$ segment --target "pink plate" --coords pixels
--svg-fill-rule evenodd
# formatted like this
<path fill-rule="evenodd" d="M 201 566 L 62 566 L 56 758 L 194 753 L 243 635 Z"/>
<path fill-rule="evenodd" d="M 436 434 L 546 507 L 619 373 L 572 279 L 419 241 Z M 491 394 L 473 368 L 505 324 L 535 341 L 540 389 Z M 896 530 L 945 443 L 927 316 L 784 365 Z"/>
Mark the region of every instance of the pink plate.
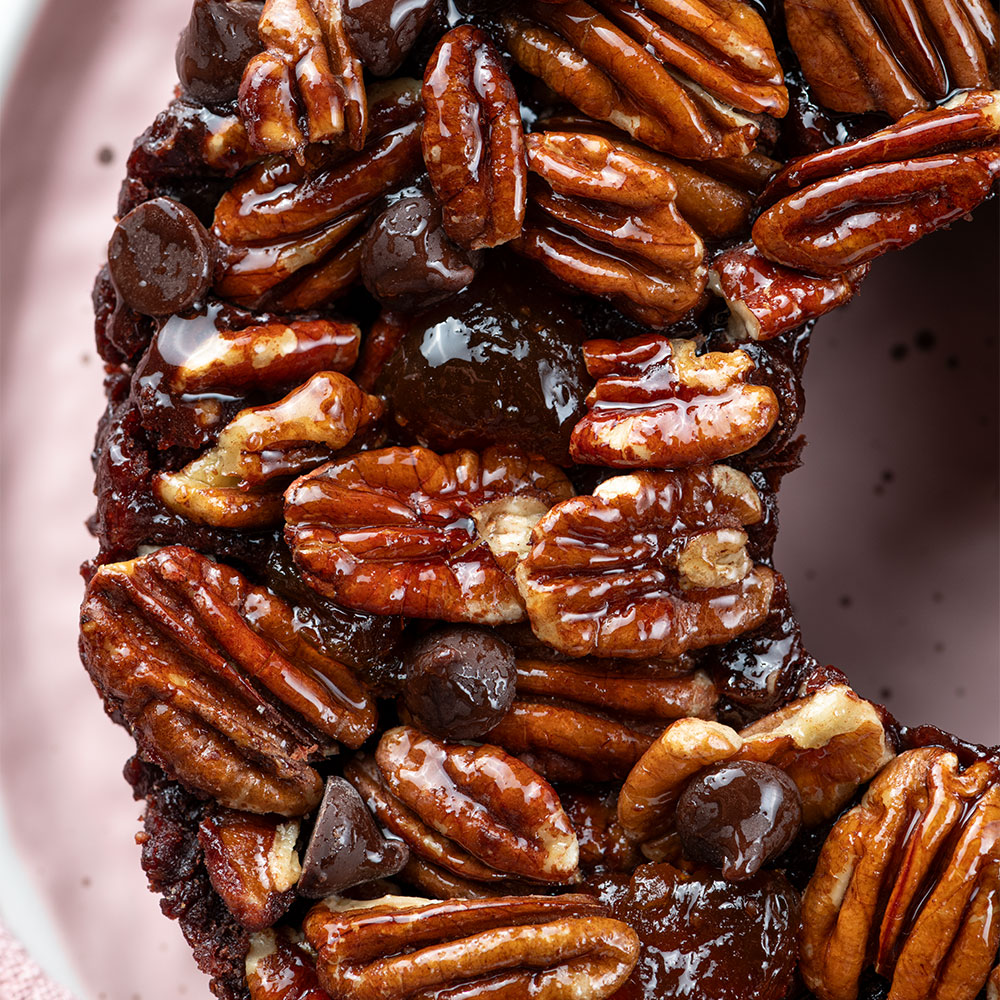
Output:
<path fill-rule="evenodd" d="M 50 0 L 8 92 L 4 117 L 3 224 L 3 594 L 0 787 L 21 869 L 37 891 L 3 889 L 3 917 L 48 968 L 74 968 L 84 1000 L 172 1000 L 209 995 L 176 926 L 163 919 L 146 887 L 133 840 L 139 811 L 119 773 L 130 751 L 127 735 L 109 723 L 76 656 L 76 615 L 82 586 L 76 569 L 95 549 L 82 523 L 93 507 L 88 457 L 102 403 L 100 365 L 92 347 L 89 290 L 112 227 L 111 217 L 130 142 L 168 101 L 173 85 L 173 40 L 185 20 L 189 0 Z M 883 700 L 903 721 L 932 721 L 974 740 L 998 741 L 997 422 L 996 215 L 987 208 L 978 219 L 878 263 L 858 302 L 821 322 L 808 372 L 805 465 L 784 486 L 778 557 L 815 654 L 847 671 L 861 693 Z M 53 935 L 38 931 L 39 901 L 51 912 Z"/>

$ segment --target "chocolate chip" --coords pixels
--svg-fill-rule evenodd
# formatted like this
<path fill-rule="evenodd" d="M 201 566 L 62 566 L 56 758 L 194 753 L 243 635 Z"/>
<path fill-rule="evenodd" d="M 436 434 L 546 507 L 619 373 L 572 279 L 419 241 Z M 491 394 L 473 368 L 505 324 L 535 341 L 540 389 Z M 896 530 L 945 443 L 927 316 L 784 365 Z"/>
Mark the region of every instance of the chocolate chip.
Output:
<path fill-rule="evenodd" d="M 369 71 L 376 76 L 383 77 L 393 75 L 399 68 L 434 9 L 435 0 L 409 0 L 405 4 L 394 0 L 346 0 L 343 7 L 343 19 L 353 51 Z"/>
<path fill-rule="evenodd" d="M 347 780 L 331 776 L 327 781 L 313 830 L 303 858 L 302 871 L 297 887 L 299 895 L 309 898 L 319 898 L 365 882 L 394 875 L 404 867 L 409 857 L 408 847 L 401 842 L 383 837 L 359 793 Z"/>
<path fill-rule="evenodd" d="M 153 317 L 184 311 L 204 296 L 211 284 L 214 259 L 214 244 L 212 238 L 190 209 L 168 198 L 159 197 L 139 205 L 118 222 L 108 247 L 108 265 L 115 287 L 125 303 L 137 312 Z"/>
<path fill-rule="evenodd" d="M 450 241 L 442 226 L 440 205 L 428 195 L 419 194 L 402 198 L 385 210 L 375 221 L 362 240 L 361 274 L 365 286 L 387 308 L 408 309 L 430 305 L 458 292 L 472 281 L 482 258 L 481 252 L 463 250 Z"/>
<path fill-rule="evenodd" d="M 752 761 L 725 762 L 704 771 L 689 783 L 678 801 L 676 824 L 686 854 L 693 859 L 721 869 L 723 877 L 729 881 L 741 881 L 753 876 L 764 864 L 778 856 L 792 844 L 802 826 L 802 804 L 797 786 L 784 771 L 771 765 Z"/>
<path fill-rule="evenodd" d="M 258 23 L 264 4 L 254 0 L 195 0 L 190 19 L 178 41 L 175 58 L 178 77 L 186 95 L 205 104 L 225 103 L 236 99 L 243 71 L 250 58 L 262 49 L 258 34 Z"/>
<path fill-rule="evenodd" d="M 404 657 L 405 679 L 403 702 L 416 724 L 433 735 L 446 739 L 477 739 L 497 725 L 509 709 L 515 694 L 516 667 L 513 651 L 507 643 L 484 629 L 457 626 L 436 629 L 415 642 Z"/>

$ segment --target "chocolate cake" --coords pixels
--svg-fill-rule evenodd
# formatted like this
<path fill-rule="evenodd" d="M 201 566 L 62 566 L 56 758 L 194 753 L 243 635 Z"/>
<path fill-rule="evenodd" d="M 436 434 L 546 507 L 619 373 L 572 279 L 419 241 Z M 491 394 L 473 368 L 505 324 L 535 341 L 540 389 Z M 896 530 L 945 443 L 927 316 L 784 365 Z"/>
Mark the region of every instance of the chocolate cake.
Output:
<path fill-rule="evenodd" d="M 1000 168 L 998 14 L 980 0 L 895 5 L 808 0 L 759 5 L 738 0 L 196 0 L 177 47 L 177 92 L 133 147 L 93 305 L 108 401 L 95 446 L 97 555 L 86 565 L 80 655 L 108 712 L 136 741 L 124 775 L 145 808 L 141 863 L 166 915 L 177 920 L 216 996 L 225 1000 L 662 1000 L 672 996 L 713 1000 L 973 1000 L 1000 992 L 1000 752 L 926 726 L 908 728 L 807 652 L 774 552 L 781 480 L 800 463 L 803 369 L 815 320 L 853 297 L 876 258 L 962 218 L 991 196 Z"/>

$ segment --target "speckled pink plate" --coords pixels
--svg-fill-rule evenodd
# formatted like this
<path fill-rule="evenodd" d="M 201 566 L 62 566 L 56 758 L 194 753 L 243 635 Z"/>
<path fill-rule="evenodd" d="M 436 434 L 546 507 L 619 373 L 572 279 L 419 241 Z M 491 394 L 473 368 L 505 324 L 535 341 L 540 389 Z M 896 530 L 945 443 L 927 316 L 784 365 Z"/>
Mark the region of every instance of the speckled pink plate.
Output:
<path fill-rule="evenodd" d="M 0 784 L 15 853 L 0 860 L 25 878 L 6 882 L 0 895 L 2 917 L 50 970 L 74 970 L 83 1000 L 162 1000 L 209 995 L 176 926 L 161 917 L 141 873 L 134 839 L 139 811 L 119 773 L 131 749 L 126 735 L 108 722 L 76 656 L 76 615 L 82 587 L 76 568 L 95 548 L 81 524 L 93 507 L 88 453 L 102 405 L 100 366 L 92 347 L 89 290 L 111 228 L 111 215 L 131 140 L 169 99 L 173 83 L 173 40 L 186 17 L 189 0 L 51 0 L 6 96 L 3 177 L 2 561 L 3 607 Z M 931 721 L 973 740 L 1000 740 L 998 636 L 996 212 L 986 209 L 977 219 L 878 263 L 858 302 L 821 322 L 808 369 L 805 466 L 785 482 L 778 556 L 814 653 L 848 672 L 859 692 L 883 700 L 903 721 Z"/>

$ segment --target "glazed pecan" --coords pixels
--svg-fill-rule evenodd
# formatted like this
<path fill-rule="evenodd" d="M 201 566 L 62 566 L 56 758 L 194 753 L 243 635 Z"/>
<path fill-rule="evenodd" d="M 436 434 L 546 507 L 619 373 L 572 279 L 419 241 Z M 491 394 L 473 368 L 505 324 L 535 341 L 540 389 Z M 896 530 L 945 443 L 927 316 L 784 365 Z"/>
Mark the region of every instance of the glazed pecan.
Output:
<path fill-rule="evenodd" d="M 599 791 L 586 789 L 564 788 L 560 794 L 562 804 L 576 833 L 580 847 L 580 868 L 598 868 L 608 871 L 632 872 L 643 860 L 636 842 L 625 833 L 617 814 L 617 790 Z"/>
<path fill-rule="evenodd" d="M 344 25 L 341 0 L 266 0 L 257 30 L 266 50 L 254 56 L 245 67 L 239 91 L 238 107 L 252 147 L 265 154 L 299 152 L 309 143 L 319 143 L 345 134 L 352 149 L 362 148 L 367 132 L 367 105 L 361 65 L 351 49 Z"/>
<path fill-rule="evenodd" d="M 422 147 L 429 178 L 442 207 L 442 221 L 447 234 L 457 244 L 468 249 L 493 247 L 515 238 L 521 232 L 526 202 L 525 148 L 518 97 L 494 46 L 480 29 L 464 23 L 443 35 L 426 67 L 422 92 L 425 114 Z"/>
<path fill-rule="evenodd" d="M 522 884 L 509 880 L 488 882 L 470 880 L 420 857 L 412 856 L 400 875 L 401 880 L 435 899 L 485 899 L 503 896 L 529 894 L 537 889 L 537 885 L 527 888 Z"/>
<path fill-rule="evenodd" d="M 745 244 L 726 251 L 713 259 L 709 282 L 712 291 L 724 298 L 730 311 L 729 334 L 733 340 L 767 340 L 816 318 L 849 301 L 855 294 L 869 269 L 869 265 L 860 265 L 838 276 L 819 278 L 775 264 L 765 258 L 753 244 Z"/>
<path fill-rule="evenodd" d="M 570 445 L 571 456 L 578 462 L 624 468 L 674 468 L 717 461 L 744 452 L 761 441 L 776 423 L 779 403 L 771 388 L 746 383 L 756 365 L 743 350 L 697 354 L 695 341 L 648 335 L 619 342 L 602 340 L 588 342 L 583 347 L 587 370 L 598 382 L 587 398 L 588 412 L 574 428 Z"/>
<path fill-rule="evenodd" d="M 431 867 L 430 872 L 440 878 L 447 877 L 482 886 L 506 881 L 508 876 L 480 860 L 452 839 L 439 833 L 391 792 L 373 756 L 362 753 L 357 755 L 344 766 L 344 777 L 356 787 L 370 810 L 389 834 L 405 842 L 410 850 L 411 862 L 418 860 Z M 416 879 L 415 884 L 432 891 L 422 880 Z M 420 869 L 417 874 L 422 876 L 428 873 Z"/>
<path fill-rule="evenodd" d="M 527 3 L 502 19 L 507 45 L 517 62 L 590 117 L 612 123 L 652 148 L 691 159 L 738 156 L 751 151 L 760 127 L 750 115 L 765 113 L 781 117 L 789 107 L 781 69 L 764 21 L 750 5 L 727 0 L 683 4 L 672 0 L 650 0 L 640 6 L 625 0 L 599 0 L 593 6 L 582 0 L 559 4 Z"/>
<path fill-rule="evenodd" d="M 765 256 L 776 263 L 825 277 L 839 275 L 892 249 L 899 249 L 971 211 L 987 197 L 1000 170 L 1000 93 L 974 92 L 961 95 L 935 111 L 909 113 L 894 125 L 857 141 L 795 161 L 776 176 L 762 198 L 768 203 L 779 197 L 755 222 L 752 232 L 754 242 Z"/>
<path fill-rule="evenodd" d="M 329 1000 L 329 995 L 320 987 L 314 958 L 295 938 L 288 928 L 262 930 L 252 935 L 245 963 L 246 983 L 251 1000 Z"/>
<path fill-rule="evenodd" d="M 356 748 L 375 730 L 375 705 L 363 685 L 347 668 L 312 645 L 297 624 L 294 609 L 268 591 L 250 584 L 240 573 L 182 546 L 171 546 L 132 561 L 102 566 L 91 580 L 81 612 L 81 656 L 111 715 L 126 725 L 145 756 L 182 783 L 234 809 L 296 817 L 318 804 L 323 782 L 306 761 L 311 755 L 335 753 L 337 741 Z"/>
<path fill-rule="evenodd" d="M 973 1000 L 986 983 L 1000 943 L 1000 924 L 995 917 L 1000 901 L 1000 767 L 985 759 L 962 771 L 954 754 L 936 746 L 904 752 L 876 777 L 859 805 L 839 819 L 827 838 L 803 900 L 801 967 L 806 984 L 823 1000 L 855 1000 L 859 977 L 869 961 L 891 984 L 890 996 L 899 1000 Z"/>
<path fill-rule="evenodd" d="M 410 727 L 399 727 L 384 734 L 376 752 L 376 762 L 390 792 L 434 830 L 497 871 L 545 882 L 571 882 L 577 874 L 578 843 L 555 793 L 546 781 L 518 760 L 493 745 L 476 746 L 442 743 Z"/>
<path fill-rule="evenodd" d="M 347 606 L 380 614 L 493 624 L 520 620 L 524 613 L 517 589 L 476 527 L 476 509 L 504 497 L 528 495 L 547 506 L 573 493 L 567 478 L 553 465 L 512 452 L 489 448 L 481 454 L 465 450 L 441 456 L 422 448 L 392 448 L 366 452 L 332 463 L 295 481 L 286 493 L 286 539 L 307 582 L 319 592 Z"/>
<path fill-rule="evenodd" d="M 758 522 L 762 515 L 761 501 L 747 476 L 724 465 L 673 472 L 642 472 L 605 481 L 589 496 L 563 501 L 548 512 L 533 529 L 531 553 L 517 566 L 517 579 L 534 633 L 544 642 L 572 656 L 592 655 L 634 659 L 675 658 L 687 650 L 723 642 L 759 625 L 766 615 L 775 580 L 771 570 L 753 565 L 746 552 L 742 526 Z"/>
<path fill-rule="evenodd" d="M 224 266 L 215 286 L 220 296 L 257 308 L 263 301 L 283 310 L 305 310 L 337 296 L 357 278 L 360 259 L 359 230 L 374 200 L 404 183 L 421 168 L 419 106 L 415 99 L 417 82 L 403 80 L 392 89 L 383 84 L 380 109 L 364 149 L 345 158 L 336 149 L 308 151 L 303 164 L 292 158 L 268 159 L 242 175 L 216 205 L 213 231 L 223 245 Z"/>
<path fill-rule="evenodd" d="M 433 1000 L 471 1000 L 491 994 L 501 997 L 531 997 L 537 1000 L 602 1000 L 612 995 L 626 980 L 638 957 L 640 942 L 629 925 L 609 918 L 605 907 L 593 897 L 573 894 L 554 897 L 529 896 L 437 902 L 423 899 L 389 896 L 367 902 L 329 899 L 311 909 L 304 922 L 305 935 L 318 954 L 317 965 L 321 983 L 330 994 L 344 1000 L 402 1000 L 418 996 Z"/>
<path fill-rule="evenodd" d="M 380 420 L 385 408 L 381 400 L 362 392 L 348 377 L 334 372 L 321 372 L 278 402 L 241 411 L 220 433 L 216 445 L 177 472 L 157 474 L 153 485 L 155 494 L 169 509 L 195 522 L 230 528 L 261 527 L 282 522 L 283 488 L 291 478 L 321 464 L 364 435 Z"/>
<path fill-rule="evenodd" d="M 670 173 L 661 165 L 634 152 L 621 150 L 603 136 L 564 132 L 546 132 L 527 135 L 528 167 L 543 183 L 532 184 L 531 203 L 537 209 L 514 248 L 539 261 L 561 279 L 592 294 L 605 295 L 646 322 L 661 326 L 684 315 L 698 303 L 707 282 L 702 241 L 675 209 L 677 187 Z"/>
<path fill-rule="evenodd" d="M 789 39 L 815 96 L 821 104 L 836 111 L 856 113 L 883 111 L 896 118 L 914 110 L 923 110 L 955 89 L 988 88 L 1000 84 L 1000 19 L 986 0 L 915 0 L 896 4 L 875 0 L 785 0 L 784 7 Z"/>
<path fill-rule="evenodd" d="M 888 737 L 875 708 L 844 685 L 832 685 L 793 702 L 739 732 L 721 724 L 705 720 L 681 719 L 669 726 L 628 776 L 619 799 L 619 817 L 626 832 L 643 841 L 671 832 L 676 801 L 689 779 L 704 768 L 725 760 L 754 760 L 783 768 L 796 783 L 802 796 L 803 818 L 807 825 L 816 825 L 828 819 L 894 755 Z"/>
<path fill-rule="evenodd" d="M 506 717 L 487 735 L 489 741 L 520 757 L 541 774 L 553 781 L 622 781 L 653 742 L 665 723 L 682 716 L 711 716 L 716 698 L 715 686 L 708 676 L 700 671 L 680 676 L 670 667 L 585 659 L 571 662 L 523 659 L 517 661 L 517 697 Z"/>
<path fill-rule="evenodd" d="M 198 837 L 211 884 L 241 925 L 251 930 L 261 930 L 274 924 L 290 906 L 295 896 L 293 890 L 301 871 L 296 845 L 299 834 L 298 821 L 281 822 L 272 818 L 226 810 L 206 816 L 199 828 Z"/>

